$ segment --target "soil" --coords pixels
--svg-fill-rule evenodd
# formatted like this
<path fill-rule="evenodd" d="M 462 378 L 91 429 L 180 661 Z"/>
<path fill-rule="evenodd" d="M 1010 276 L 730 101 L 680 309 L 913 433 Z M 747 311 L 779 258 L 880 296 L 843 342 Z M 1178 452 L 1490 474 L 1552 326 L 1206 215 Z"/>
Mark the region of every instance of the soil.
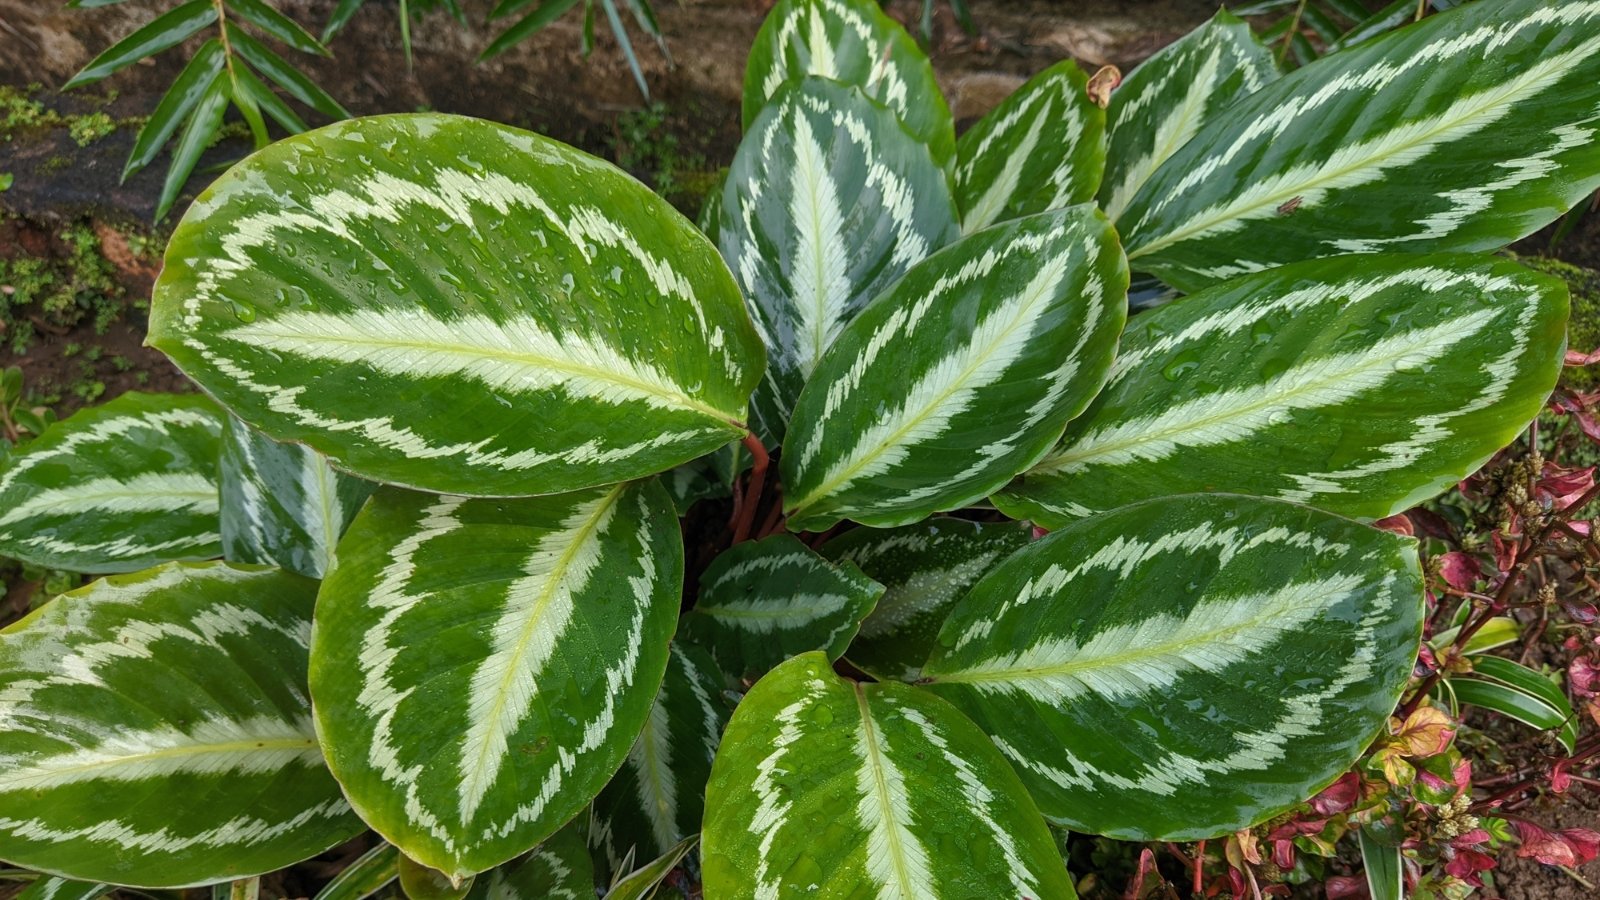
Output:
<path fill-rule="evenodd" d="M 120 175 L 139 123 L 175 77 L 188 52 L 170 52 L 67 95 L 55 90 L 94 55 L 171 4 L 117 4 L 89 10 L 65 9 L 57 0 L 0 0 L 0 86 L 22 91 L 45 112 L 47 121 L 0 127 L 0 173 L 14 176 L 13 186 L 0 192 L 0 263 L 40 259 L 71 286 L 85 310 L 53 318 L 25 308 L 35 335 L 20 353 L 0 331 L 0 368 L 20 365 L 34 399 L 64 414 L 131 389 L 178 392 L 192 387 L 163 356 L 143 346 L 146 304 L 160 261 L 140 244 L 158 247 L 187 202 L 187 195 L 163 223 L 151 224 L 167 158 L 121 182 Z M 401 48 L 394 0 L 368 0 L 333 44 L 332 59 L 291 58 L 355 114 L 432 110 L 479 116 L 535 130 L 622 164 L 692 215 L 711 174 L 730 160 L 739 137 L 739 98 L 745 54 L 772 0 L 656 0 L 656 9 L 672 59 L 635 31 L 632 36 L 652 94 L 643 100 L 607 28 L 597 27 L 594 54 L 582 57 L 580 19 L 570 14 L 497 58 L 479 65 L 475 58 L 504 24 L 483 25 L 489 0 L 463 0 L 469 24 L 463 26 L 435 11 L 412 27 L 414 63 L 408 68 Z M 959 127 L 972 123 L 1033 73 L 1066 56 L 1090 69 L 1111 63 L 1126 70 L 1215 13 L 1216 0 L 968 0 L 981 31 L 964 35 L 940 0 L 931 54 Z M 1498 873 L 1499 895 L 1509 900 L 1573 900 L 1600 896 L 1600 862 L 1584 867 L 1577 878 L 1507 852 Z M 1560 803 L 1529 809 L 1530 817 L 1557 827 L 1600 828 L 1600 798 L 1575 794 Z M 272 896 L 304 894 L 362 848 L 352 844 L 296 869 L 289 881 L 268 886 Z M 1583 220 L 1557 247 L 1555 256 L 1600 270 L 1599 211 Z M 206 152 L 188 190 L 198 190 L 219 170 L 250 150 L 238 128 Z M 303 24 L 324 23 L 336 0 L 276 0 L 275 5 Z M 83 289 L 81 237 L 87 228 L 95 239 L 95 286 Z M 11 577 L 0 611 L 25 603 L 34 586 Z M 914 24 L 921 0 L 890 0 L 890 12 Z M 72 127 L 102 114 L 113 125 L 105 135 Z M 1547 252 L 1548 232 L 1522 243 L 1521 253 Z"/>

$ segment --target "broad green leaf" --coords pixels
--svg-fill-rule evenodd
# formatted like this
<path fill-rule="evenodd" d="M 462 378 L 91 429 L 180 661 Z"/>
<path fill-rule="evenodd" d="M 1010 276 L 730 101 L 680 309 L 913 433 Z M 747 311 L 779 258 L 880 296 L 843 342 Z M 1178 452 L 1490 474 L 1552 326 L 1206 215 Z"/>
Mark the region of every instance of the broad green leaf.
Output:
<path fill-rule="evenodd" d="M 220 130 L 229 100 L 228 80 L 222 71 L 214 75 L 192 111 L 171 153 L 171 160 L 156 207 L 154 216 L 158 221 L 170 211 L 206 148 L 212 144 Z"/>
<path fill-rule="evenodd" d="M 212 39 L 202 44 L 159 102 L 155 110 L 139 131 L 122 174 L 123 180 L 143 168 L 154 159 L 188 117 L 224 68 L 226 59 L 220 40 Z"/>
<path fill-rule="evenodd" d="M 1475 256 L 1393 254 L 1308 261 L 1230 281 L 1135 317 L 1124 334 L 1109 383 L 1086 413 L 1071 423 L 1061 446 L 993 500 L 1013 518 L 1030 518 L 1048 527 L 1138 500 L 1186 492 L 1227 492 L 1276 497 L 1372 520 L 1403 511 L 1459 482 L 1511 441 L 1540 410 L 1561 369 L 1568 301 L 1565 285 L 1509 261 Z"/>
<path fill-rule="evenodd" d="M 684 640 L 707 647 L 727 674 L 752 681 L 786 659 L 806 651 L 821 650 L 832 660 L 838 660 L 885 589 L 852 564 L 832 564 L 789 534 L 781 534 L 735 545 L 718 556 L 701 576 L 699 597 L 694 607 L 683 615 L 680 633 Z"/>
<path fill-rule="evenodd" d="M 944 516 L 896 529 L 857 528 L 827 542 L 820 550 L 827 559 L 854 564 L 887 589 L 844 654 L 852 664 L 882 680 L 915 681 L 921 675 L 921 666 L 935 646 L 937 635 L 951 607 L 992 567 L 1029 541 L 1031 528 L 1021 523 L 981 523 Z"/>
<path fill-rule="evenodd" d="M 785 511 L 792 529 L 821 532 L 843 518 L 886 528 L 916 522 L 933 513 L 971 505 L 1041 459 L 1104 383 L 1126 315 L 1127 266 L 1113 232 L 1101 212 L 1087 205 L 1004 223 L 967 237 L 918 265 L 853 320 L 823 359 L 797 404 L 781 457 Z"/>
<path fill-rule="evenodd" d="M 1248 497 L 1188 495 L 1138 504 L 1070 525 L 1017 552 L 974 587 L 950 614 L 923 672 L 931 688 L 971 715 L 1016 767 L 1047 817 L 1074 830 L 1131 840 L 1187 840 L 1211 837 L 1252 826 L 1310 797 L 1348 769 L 1386 723 L 1416 659 L 1421 634 L 1422 580 L 1414 541 L 1306 507 Z"/>
<path fill-rule="evenodd" d="M 756 396 L 755 410 L 765 433 L 780 440 L 796 398 L 817 364 L 844 327 L 875 297 L 918 262 L 959 234 L 957 215 L 946 177 L 925 148 L 907 133 L 889 109 L 867 98 L 859 89 L 824 79 L 810 77 L 781 91 L 753 122 L 741 144 L 724 185 L 717 236 L 721 252 L 739 283 L 768 351 L 768 377 Z"/>
<path fill-rule="evenodd" d="M 61 89 L 66 90 L 99 80 L 125 67 L 177 45 L 217 20 L 217 9 L 212 0 L 192 0 L 163 13 L 101 53 L 64 84 Z"/>
<path fill-rule="evenodd" d="M 330 566 L 337 540 L 375 486 L 334 471 L 321 456 L 304 446 L 275 443 L 230 415 L 223 431 L 221 475 L 221 532 L 224 557 L 231 561 L 274 565 L 314 578 L 322 578 Z"/>
<path fill-rule="evenodd" d="M 762 350 L 731 278 L 711 244 L 665 202 L 611 165 L 538 135 L 463 117 L 419 113 L 349 121 L 280 141 L 234 167 L 198 199 L 174 234 L 153 298 L 149 340 L 246 421 L 276 440 L 304 442 L 354 474 L 380 481 L 476 495 L 547 494 L 652 474 L 716 449 L 740 435 L 748 398 L 761 371 Z"/>
<path fill-rule="evenodd" d="M 682 541 L 670 500 L 658 483 L 642 482 L 549 497 L 504 501 L 429 496 L 385 488 L 372 496 L 344 537 L 318 599 L 311 673 L 318 722 L 331 767 L 366 822 L 408 856 L 453 878 L 484 871 L 530 849 L 579 813 L 619 767 L 646 721 L 667 664 L 668 645 L 677 617 L 683 570 Z"/>
<path fill-rule="evenodd" d="M 257 27 L 270 36 L 299 51 L 322 56 L 332 56 L 327 48 L 294 20 L 284 15 L 264 0 L 224 0 L 227 7 L 241 19 Z"/>
<path fill-rule="evenodd" d="M 230 45 L 239 57 L 295 99 L 332 118 L 345 118 L 351 114 L 307 76 L 270 49 L 231 23 L 224 23 Z"/>
<path fill-rule="evenodd" d="M 1098 195 L 1107 214 L 1114 222 L 1157 168 L 1190 140 L 1202 126 L 1216 119 L 1220 112 L 1279 76 L 1273 57 L 1243 21 L 1222 8 L 1210 21 L 1169 45 L 1137 67 L 1112 94 L 1106 113 L 1108 133 L 1105 173 Z"/>
<path fill-rule="evenodd" d="M 1404 873 L 1401 849 L 1398 845 L 1388 845 L 1380 841 L 1369 827 L 1358 828 L 1358 841 L 1363 861 L 1370 900 L 1404 900 Z"/>
<path fill-rule="evenodd" d="M 1558 730 L 1558 737 L 1570 755 L 1574 752 L 1579 731 L 1579 719 L 1565 693 L 1548 678 L 1513 661 L 1497 657 L 1485 656 L 1473 660 L 1473 670 L 1470 675 L 1451 679 L 1451 685 L 1458 700 L 1496 710 L 1537 728 Z"/>
<path fill-rule="evenodd" d="M 380 839 L 376 846 L 345 867 L 317 893 L 315 900 L 363 900 L 377 892 L 397 879 L 400 854 L 396 847 Z"/>
<path fill-rule="evenodd" d="M 1469 4 L 1316 61 L 1240 100 L 1206 125 L 1151 176 L 1118 219 L 1133 266 L 1186 290 L 1289 262 L 1343 253 L 1473 251 L 1499 247 L 1542 228 L 1600 187 L 1600 118 L 1600 0 L 1508 0 Z"/>
<path fill-rule="evenodd" d="M 981 731 L 947 703 L 919 689 L 895 683 L 861 684 L 836 677 L 823 653 L 808 653 L 785 662 L 757 683 L 735 711 L 712 769 L 702 846 L 703 877 L 707 897 L 891 897 L 923 900 L 1014 897 L 1065 900 L 1076 895 L 1044 821 L 1015 773 Z"/>
<path fill-rule="evenodd" d="M 113 890 L 113 886 L 99 883 L 77 881 L 45 875 L 39 877 L 26 888 L 16 895 L 16 900 L 96 900 Z"/>
<path fill-rule="evenodd" d="M 91 573 L 132 571 L 165 561 L 217 557 L 221 551 L 218 514 L 218 453 L 222 419 L 215 406 L 203 397 L 190 395 L 158 395 L 129 392 L 108 403 L 79 411 L 14 453 L 0 467 L 0 554 L 45 567 Z"/>
<path fill-rule="evenodd" d="M 601 852 L 612 872 L 617 871 L 625 858 L 648 861 L 668 852 L 680 839 L 699 832 L 703 809 L 704 789 L 729 710 L 721 695 L 727 689 L 726 678 L 708 653 L 695 646 L 674 642 L 663 684 L 642 730 L 622 767 L 595 799 L 589 842 Z"/>
<path fill-rule="evenodd" d="M 580 820 L 575 820 L 563 827 L 524 858 L 514 860 L 477 876 L 468 897 L 472 900 L 593 900 L 595 893 L 595 878 L 592 862 L 579 827 Z"/>
<path fill-rule="evenodd" d="M 63 877 L 143 887 L 181 887 L 232 880 L 275 870 L 318 854 L 360 833 L 361 826 L 326 770 L 312 724 L 305 677 L 315 583 L 292 574 L 256 567 L 175 563 L 129 575 L 108 577 L 57 598 L 0 634 L 0 844 L 8 861 Z"/>
<path fill-rule="evenodd" d="M 685 838 L 658 857 L 630 873 L 618 879 L 604 895 L 605 900 L 650 900 L 660 883 L 682 860 L 696 844 L 700 836 L 696 834 Z"/>
<path fill-rule="evenodd" d="M 464 900 L 476 883 L 476 876 L 453 877 L 402 854 L 398 861 L 398 880 L 402 895 L 409 900 Z"/>
<path fill-rule="evenodd" d="M 1106 113 L 1086 96 L 1087 77 L 1074 61 L 1066 60 L 1040 72 L 963 134 L 958 145 L 958 163 L 955 169 L 955 192 L 965 232 L 974 232 L 1004 220 L 1066 207 L 1094 199 L 1106 161 Z"/>
<path fill-rule="evenodd" d="M 751 130 L 763 108 L 778 95 L 785 84 L 813 75 L 853 85 L 892 110 L 916 139 L 926 145 L 941 168 L 950 168 L 955 158 L 954 123 L 927 57 L 903 28 L 880 9 L 876 0 L 780 0 L 769 13 L 755 39 L 746 64 L 743 93 L 743 122 Z"/>

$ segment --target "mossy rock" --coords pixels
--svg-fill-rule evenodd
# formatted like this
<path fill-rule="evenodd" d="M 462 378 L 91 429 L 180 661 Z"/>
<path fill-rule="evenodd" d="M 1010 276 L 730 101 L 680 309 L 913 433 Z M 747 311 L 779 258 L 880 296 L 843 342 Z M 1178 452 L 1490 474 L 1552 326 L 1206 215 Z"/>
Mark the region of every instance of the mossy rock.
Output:
<path fill-rule="evenodd" d="M 1572 303 L 1568 329 L 1568 344 L 1571 349 L 1587 352 L 1600 347 L 1600 272 L 1548 257 L 1517 255 L 1517 260 L 1536 271 L 1562 278 L 1568 285 L 1571 293 Z M 1562 379 L 1569 387 L 1582 391 L 1600 388 L 1600 364 L 1583 368 L 1566 368 Z"/>

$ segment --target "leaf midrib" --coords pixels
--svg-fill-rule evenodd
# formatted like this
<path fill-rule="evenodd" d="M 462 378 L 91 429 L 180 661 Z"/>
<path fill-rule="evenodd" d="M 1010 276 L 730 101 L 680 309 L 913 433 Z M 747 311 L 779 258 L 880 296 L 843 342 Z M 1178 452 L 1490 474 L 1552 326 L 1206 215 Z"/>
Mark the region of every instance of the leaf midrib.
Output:
<path fill-rule="evenodd" d="M 7 776 L 0 776 L 0 791 L 26 788 L 28 782 L 35 779 L 137 764 L 176 757 L 263 753 L 289 749 L 304 751 L 316 749 L 319 745 L 315 737 L 303 736 L 294 738 L 268 738 L 232 741 L 210 744 L 192 744 L 141 753 L 123 755 L 78 765 L 35 770 L 19 776 L 15 771 Z"/>
<path fill-rule="evenodd" d="M 890 800 L 888 788 L 883 775 L 882 756 L 871 711 L 862 685 L 858 681 L 852 685 L 861 718 L 864 741 L 868 754 L 867 761 L 873 772 L 874 796 L 878 804 L 881 819 L 897 881 L 898 892 L 904 900 L 916 900 L 910 893 L 911 877 L 905 866 L 905 854 L 900 841 L 897 827 L 896 808 Z"/>

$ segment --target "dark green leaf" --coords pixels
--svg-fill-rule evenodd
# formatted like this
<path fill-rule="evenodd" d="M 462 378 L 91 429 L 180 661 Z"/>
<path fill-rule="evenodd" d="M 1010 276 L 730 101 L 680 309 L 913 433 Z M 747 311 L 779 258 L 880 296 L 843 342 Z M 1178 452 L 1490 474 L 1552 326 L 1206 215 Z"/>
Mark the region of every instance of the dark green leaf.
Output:
<path fill-rule="evenodd" d="M 101 79 L 126 66 L 175 46 L 217 20 L 217 11 L 211 0 L 191 0 L 159 16 L 97 56 L 63 86 L 63 91 Z"/>
<path fill-rule="evenodd" d="M 302 52 L 325 56 L 332 56 L 325 45 L 296 22 L 280 12 L 264 0 L 224 0 L 228 8 L 245 21 L 255 26 L 274 38 Z"/>
<path fill-rule="evenodd" d="M 553 22 L 577 4 L 580 0 L 543 0 L 538 8 L 496 37 L 482 53 L 479 58 L 483 60 L 495 56 Z M 533 0 L 517 0 L 517 2 L 504 2 L 496 8 L 491 19 L 510 14 L 529 5 Z"/>
<path fill-rule="evenodd" d="M 122 174 L 123 180 L 144 167 L 157 156 L 162 148 L 189 116 L 226 65 L 226 57 L 220 40 L 215 38 L 204 42 L 164 95 L 154 111 L 138 133 Z"/>
<path fill-rule="evenodd" d="M 223 121 L 229 99 L 228 80 L 225 72 L 218 72 L 198 101 L 172 151 L 172 157 L 154 216 L 158 221 L 171 209 L 205 149 L 214 141 Z"/>
<path fill-rule="evenodd" d="M 347 118 L 350 114 L 341 105 L 304 74 L 264 45 L 230 23 L 225 24 L 231 46 L 238 55 L 269 80 L 285 90 L 292 97 L 332 118 Z"/>

